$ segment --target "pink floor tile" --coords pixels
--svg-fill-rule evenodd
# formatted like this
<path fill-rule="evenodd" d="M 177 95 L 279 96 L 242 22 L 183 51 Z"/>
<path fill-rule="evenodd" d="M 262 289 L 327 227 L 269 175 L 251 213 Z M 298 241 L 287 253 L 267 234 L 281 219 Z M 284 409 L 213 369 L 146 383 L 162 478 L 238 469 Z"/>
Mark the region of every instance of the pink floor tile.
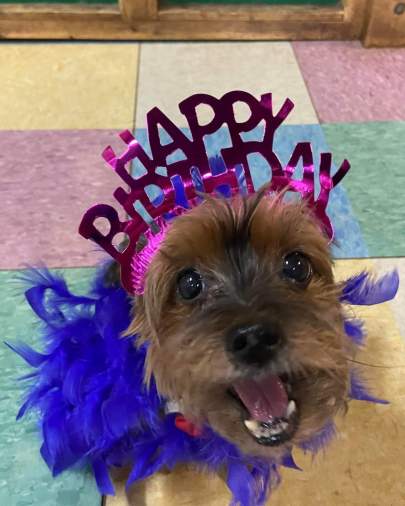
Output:
<path fill-rule="evenodd" d="M 94 266 L 102 257 L 101 253 L 95 252 L 96 248 L 91 242 L 82 238 L 77 231 L 82 215 L 90 206 L 98 202 L 113 203 L 112 192 L 120 183 L 119 179 L 100 157 L 101 152 L 106 145 L 111 144 L 116 147 L 118 152 L 124 148 L 116 137 L 117 132 L 104 130 L 70 130 L 68 131 L 3 131 L 1 135 L 0 166 L 1 181 L 0 186 L 0 215 L 3 216 L 0 247 L 0 269 L 14 269 L 29 264 L 44 263 L 50 267 Z"/>
<path fill-rule="evenodd" d="M 293 43 L 296 56 L 319 118 L 321 122 L 352 122 L 405 120 L 405 49 L 364 49 L 359 42 L 327 42 L 299 42 Z"/>

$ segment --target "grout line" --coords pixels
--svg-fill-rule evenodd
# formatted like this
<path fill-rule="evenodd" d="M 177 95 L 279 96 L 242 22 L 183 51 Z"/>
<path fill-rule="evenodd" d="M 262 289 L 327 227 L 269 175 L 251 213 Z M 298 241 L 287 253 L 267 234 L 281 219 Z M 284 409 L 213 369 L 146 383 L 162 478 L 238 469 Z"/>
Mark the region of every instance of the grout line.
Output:
<path fill-rule="evenodd" d="M 303 81 L 307 91 L 314 111 L 318 121 L 318 123 L 321 127 L 321 125 L 326 122 L 322 122 L 315 104 L 314 98 L 304 73 L 295 49 L 294 45 L 292 41 L 290 41 L 290 45 L 292 49 L 294 57 L 301 75 Z"/>
<path fill-rule="evenodd" d="M 135 83 L 134 104 L 133 109 L 133 113 L 132 132 L 135 133 L 136 125 L 137 106 L 138 104 L 138 94 L 140 78 L 141 66 L 141 56 L 143 43 L 142 42 L 138 44 L 138 55 L 136 69 Z"/>
<path fill-rule="evenodd" d="M 136 124 L 137 109 L 138 101 L 138 94 L 140 78 L 141 64 L 141 55 L 143 43 L 141 41 L 138 45 L 138 55 L 136 68 L 135 85 L 133 112 L 132 132 L 135 136 Z M 134 163 L 132 160 L 129 167 L 130 174 L 134 173 L 133 172 Z M 125 212 L 126 220 L 130 216 Z"/>

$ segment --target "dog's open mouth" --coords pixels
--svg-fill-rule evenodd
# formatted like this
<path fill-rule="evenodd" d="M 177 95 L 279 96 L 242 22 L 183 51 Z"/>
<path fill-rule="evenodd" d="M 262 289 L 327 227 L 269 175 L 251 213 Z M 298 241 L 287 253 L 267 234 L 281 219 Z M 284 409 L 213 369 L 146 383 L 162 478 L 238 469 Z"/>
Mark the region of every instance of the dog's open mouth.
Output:
<path fill-rule="evenodd" d="M 298 409 L 295 401 L 289 398 L 287 391 L 290 390 L 289 384 L 285 378 L 282 379 L 278 376 L 270 374 L 259 380 L 247 379 L 243 379 L 232 385 L 230 393 L 243 407 L 243 422 L 246 429 L 258 444 L 269 446 L 278 446 L 290 440 L 296 431 L 298 423 Z"/>

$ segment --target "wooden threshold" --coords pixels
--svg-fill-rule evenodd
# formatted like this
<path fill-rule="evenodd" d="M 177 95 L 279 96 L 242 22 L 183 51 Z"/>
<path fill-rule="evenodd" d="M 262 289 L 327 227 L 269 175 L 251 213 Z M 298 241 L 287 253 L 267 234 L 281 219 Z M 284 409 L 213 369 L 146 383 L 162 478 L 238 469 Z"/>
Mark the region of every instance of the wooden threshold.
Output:
<path fill-rule="evenodd" d="M 271 6 L 260 7 L 254 6 L 212 6 L 215 8 L 205 9 L 200 6 L 175 7 L 163 6 L 158 9 L 153 19 L 132 20 L 131 26 L 123 19 L 118 6 L 94 5 L 81 5 L 27 4 L 23 5 L 9 4 L 0 4 L 0 39 L 47 40 L 51 39 L 68 40 L 248 40 L 277 40 L 340 39 L 356 38 L 345 18 L 344 8 L 311 8 L 288 6 L 282 8 Z"/>
<path fill-rule="evenodd" d="M 123 20 L 118 6 L 92 5 L 93 6 L 76 5 L 34 4 L 0 4 L 0 38 L 5 39 L 63 39 L 94 40 L 133 40 L 133 32 Z"/>
<path fill-rule="evenodd" d="M 343 22 L 344 18 L 344 7 L 330 7 L 296 6 L 238 5 L 209 5 L 209 8 L 196 4 L 191 4 L 184 7 L 166 6 L 163 2 L 157 13 L 157 18 L 161 20 L 171 20 L 196 21 L 200 20 L 209 21 L 216 21 L 220 19 L 226 21 L 250 21 L 287 22 L 292 20 L 302 22 Z"/>

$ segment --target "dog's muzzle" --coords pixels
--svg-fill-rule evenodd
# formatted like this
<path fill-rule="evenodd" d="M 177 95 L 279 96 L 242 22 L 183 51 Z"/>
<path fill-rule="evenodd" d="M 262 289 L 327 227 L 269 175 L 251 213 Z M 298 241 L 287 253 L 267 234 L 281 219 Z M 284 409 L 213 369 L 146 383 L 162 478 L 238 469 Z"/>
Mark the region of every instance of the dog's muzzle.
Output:
<path fill-rule="evenodd" d="M 281 378 L 273 374 L 270 374 L 259 380 L 249 379 L 240 380 L 234 384 L 230 390 L 230 394 L 242 406 L 243 422 L 245 427 L 250 435 L 255 439 L 257 443 L 268 446 L 278 446 L 290 440 L 296 431 L 298 423 L 298 411 L 296 402 L 288 396 L 287 390 L 289 390 L 288 385 L 283 382 Z"/>

